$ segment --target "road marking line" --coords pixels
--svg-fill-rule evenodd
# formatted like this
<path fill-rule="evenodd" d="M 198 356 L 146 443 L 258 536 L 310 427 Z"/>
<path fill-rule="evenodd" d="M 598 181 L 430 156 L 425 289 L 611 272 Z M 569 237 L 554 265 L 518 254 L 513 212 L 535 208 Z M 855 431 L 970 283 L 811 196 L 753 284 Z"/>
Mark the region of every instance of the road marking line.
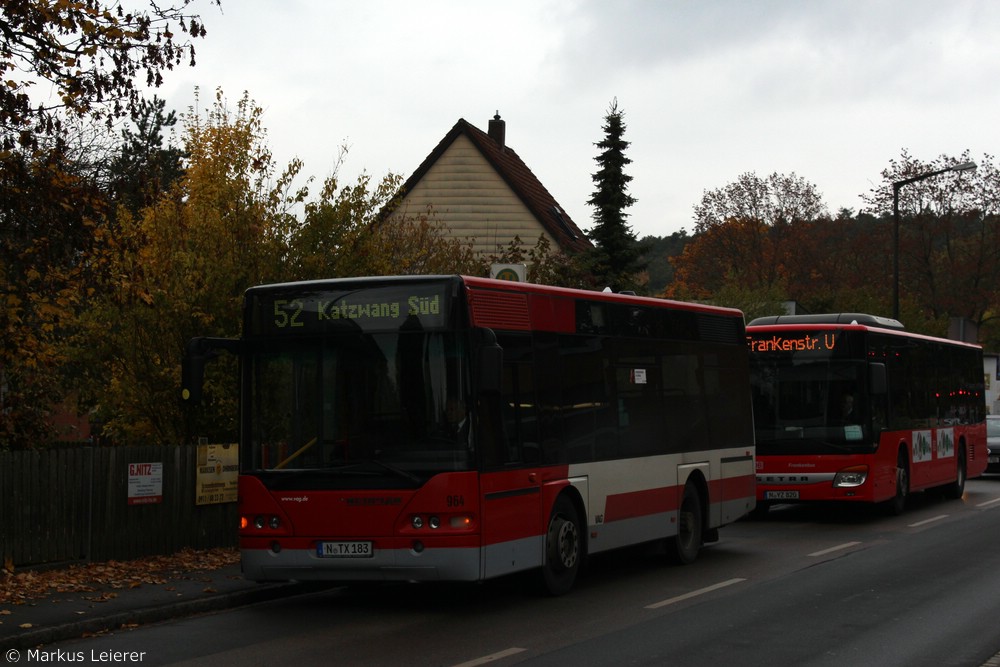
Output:
<path fill-rule="evenodd" d="M 927 524 L 935 522 L 948 517 L 948 515 L 940 515 L 915 523 L 907 525 L 908 527 L 913 528 L 919 527 Z"/>
<path fill-rule="evenodd" d="M 855 541 L 845 543 L 826 549 L 808 554 L 809 557 L 817 557 L 848 548 L 861 544 L 861 542 Z"/>
<path fill-rule="evenodd" d="M 1000 666 L 1000 653 L 998 653 L 984 663 L 983 663 L 982 667 L 996 667 Z"/>
<path fill-rule="evenodd" d="M 455 665 L 454 667 L 475 667 L 493 662 L 527 650 L 528 649 L 513 647 L 505 650 Z"/>
<path fill-rule="evenodd" d="M 976 507 L 984 507 L 998 503 L 1000 503 L 1000 498 L 994 498 L 994 499 L 977 504 Z"/>
<path fill-rule="evenodd" d="M 745 578 L 734 578 L 698 590 L 648 605 L 644 608 L 649 609 L 655 609 L 688 599 L 741 582 L 745 581 Z"/>

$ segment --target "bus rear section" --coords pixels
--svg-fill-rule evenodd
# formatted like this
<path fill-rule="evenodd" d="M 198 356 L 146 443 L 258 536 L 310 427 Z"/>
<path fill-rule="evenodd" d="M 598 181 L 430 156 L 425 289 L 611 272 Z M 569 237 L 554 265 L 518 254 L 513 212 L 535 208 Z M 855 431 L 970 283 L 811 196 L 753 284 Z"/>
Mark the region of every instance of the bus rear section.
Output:
<path fill-rule="evenodd" d="M 821 501 L 884 503 L 898 513 L 912 492 L 938 487 L 957 497 L 963 494 L 966 479 L 983 473 L 986 463 L 985 434 L 985 400 L 981 350 L 978 346 L 909 333 L 897 321 L 861 314 L 761 317 L 748 326 L 757 456 L 757 500 L 760 511 L 775 503 Z"/>

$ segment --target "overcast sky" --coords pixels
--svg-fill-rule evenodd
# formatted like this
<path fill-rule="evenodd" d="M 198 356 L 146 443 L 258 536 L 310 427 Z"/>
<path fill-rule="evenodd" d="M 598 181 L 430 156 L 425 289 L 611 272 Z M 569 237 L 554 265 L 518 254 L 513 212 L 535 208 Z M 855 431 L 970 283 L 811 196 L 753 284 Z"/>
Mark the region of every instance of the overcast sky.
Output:
<path fill-rule="evenodd" d="M 265 110 L 264 121 L 279 168 L 295 156 L 305 161 L 304 173 L 320 180 L 332 173 L 341 144 L 351 147 L 339 176 L 346 184 L 364 169 L 377 178 L 391 171 L 407 178 L 461 117 L 484 131 L 496 111 L 506 121 L 506 140 L 582 229 L 592 227 L 591 193 L 604 117 L 615 97 L 625 116 L 633 205 L 628 218 L 637 236 L 664 236 L 683 228 L 693 232 L 693 209 L 706 191 L 724 187 L 746 172 L 796 174 L 817 187 L 830 211 L 863 208 L 860 196 L 881 183 L 881 172 L 905 149 L 922 162 L 970 151 L 974 159 L 996 153 L 1000 139 L 1000 2 L 989 0 L 647 0 L 223 0 L 222 11 L 201 0 L 195 4 L 209 32 L 197 45 L 197 67 L 171 71 L 159 95 L 180 112 L 188 109 L 196 85 L 206 106 L 220 86 L 233 107 L 244 91 Z"/>

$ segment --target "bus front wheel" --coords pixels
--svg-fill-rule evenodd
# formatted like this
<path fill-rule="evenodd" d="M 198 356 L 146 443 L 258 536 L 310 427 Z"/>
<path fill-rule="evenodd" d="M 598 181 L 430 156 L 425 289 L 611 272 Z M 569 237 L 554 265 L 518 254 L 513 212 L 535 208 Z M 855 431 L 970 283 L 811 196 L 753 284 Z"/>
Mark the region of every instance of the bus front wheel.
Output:
<path fill-rule="evenodd" d="M 543 589 L 548 595 L 559 596 L 569 592 L 576 580 L 584 555 L 583 535 L 580 517 L 575 505 L 567 496 L 561 495 L 555 502 L 551 513 L 545 540 L 545 561 L 542 568 Z"/>
<path fill-rule="evenodd" d="M 898 454 L 896 472 L 896 489 L 895 496 L 888 502 L 890 513 L 894 515 L 899 515 L 904 512 L 910 489 L 910 483 L 908 459 L 905 448 L 901 448 Z"/>

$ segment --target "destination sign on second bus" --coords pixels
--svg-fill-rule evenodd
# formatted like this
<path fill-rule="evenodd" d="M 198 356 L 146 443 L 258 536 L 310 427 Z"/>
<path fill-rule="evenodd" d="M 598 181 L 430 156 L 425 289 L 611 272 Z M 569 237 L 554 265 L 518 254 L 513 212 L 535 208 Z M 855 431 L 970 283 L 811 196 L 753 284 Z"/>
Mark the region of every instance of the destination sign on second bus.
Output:
<path fill-rule="evenodd" d="M 751 352 L 816 352 L 823 353 L 832 352 L 836 348 L 838 337 L 837 332 L 824 332 L 820 333 L 805 332 L 792 335 L 785 335 L 779 334 L 748 337 L 748 344 Z"/>

